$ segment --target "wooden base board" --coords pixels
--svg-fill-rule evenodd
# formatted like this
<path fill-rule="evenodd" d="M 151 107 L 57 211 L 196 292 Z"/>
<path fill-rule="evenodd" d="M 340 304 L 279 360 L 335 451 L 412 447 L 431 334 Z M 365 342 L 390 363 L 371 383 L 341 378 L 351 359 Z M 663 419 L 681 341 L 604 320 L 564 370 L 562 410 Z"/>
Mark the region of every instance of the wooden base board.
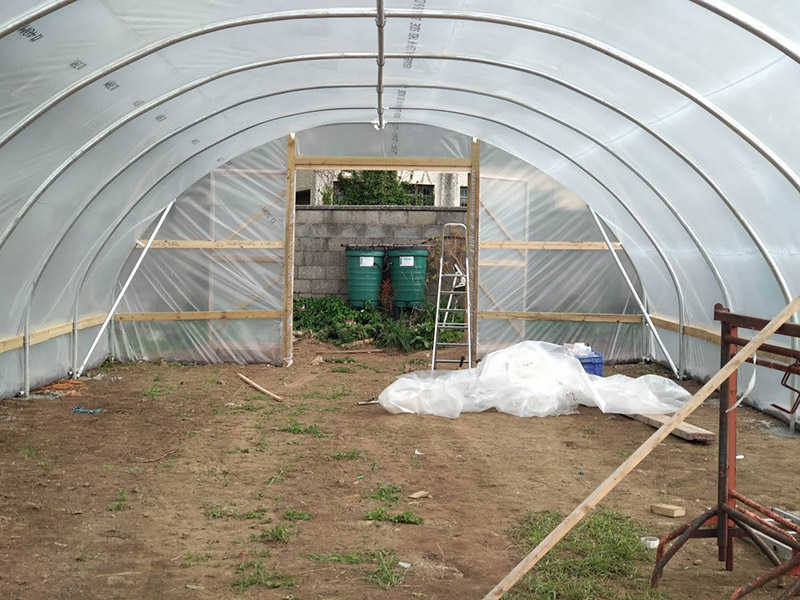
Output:
<path fill-rule="evenodd" d="M 695 442 L 712 442 L 716 440 L 716 433 L 704 429 L 684 422 L 675 429 L 671 434 L 685 440 Z M 670 421 L 672 417 L 671 415 L 653 414 L 634 414 L 625 416 L 644 423 L 656 428 L 659 428 Z"/>

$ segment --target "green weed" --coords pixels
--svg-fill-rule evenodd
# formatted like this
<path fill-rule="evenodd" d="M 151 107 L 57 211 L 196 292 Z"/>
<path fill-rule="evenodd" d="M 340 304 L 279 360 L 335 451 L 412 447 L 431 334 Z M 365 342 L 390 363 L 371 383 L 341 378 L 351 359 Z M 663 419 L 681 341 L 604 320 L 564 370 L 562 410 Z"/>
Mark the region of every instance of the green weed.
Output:
<path fill-rule="evenodd" d="M 337 367 L 333 367 L 330 372 L 333 373 L 353 373 L 354 369 L 349 367 L 341 366 Z"/>
<path fill-rule="evenodd" d="M 295 434 L 313 435 L 315 437 L 320 438 L 325 436 L 316 424 L 309 425 L 305 425 L 295 420 L 290 420 L 287 424 L 277 429 L 277 431 Z"/>
<path fill-rule="evenodd" d="M 262 436 L 257 444 L 256 443 L 255 450 L 258 452 L 265 452 L 267 451 L 269 447 L 269 443 L 267 439 L 266 438 Z"/>
<path fill-rule="evenodd" d="M 339 357 L 325 358 L 324 362 L 328 363 L 339 364 L 351 364 L 356 363 L 356 360 L 349 356 L 338 358 Z"/>
<path fill-rule="evenodd" d="M 267 530 L 263 530 L 258 534 L 251 534 L 250 541 L 259 542 L 279 542 L 288 543 L 293 533 L 293 525 L 281 523 Z"/>
<path fill-rule="evenodd" d="M 218 518 L 237 519 L 241 519 L 241 514 L 233 509 L 219 505 L 215 505 L 211 506 L 204 506 L 204 515 L 210 519 Z"/>
<path fill-rule="evenodd" d="M 271 552 L 269 548 L 261 548 L 257 549 L 248 549 L 248 555 L 257 557 L 262 558 L 266 558 L 270 556 Z"/>
<path fill-rule="evenodd" d="M 129 508 L 127 505 L 127 493 L 125 489 L 121 489 L 114 502 L 108 506 L 108 511 L 115 512 L 127 510 Z"/>
<path fill-rule="evenodd" d="M 417 525 L 425 523 L 424 522 L 423 518 L 414 516 L 412 511 L 408 511 L 394 515 L 390 515 L 386 509 L 382 506 L 379 507 L 365 514 L 364 520 L 389 522 L 397 524 L 413 524 Z"/>
<path fill-rule="evenodd" d="M 208 553 L 204 553 L 186 552 L 181 558 L 180 567 L 185 568 L 189 568 L 208 561 L 212 558 L 212 554 Z"/>
<path fill-rule="evenodd" d="M 26 462 L 27 461 L 34 457 L 36 453 L 36 449 L 33 445 L 29 445 L 20 449 L 20 454 Z"/>
<path fill-rule="evenodd" d="M 554 598 L 573 600 L 588 598 L 602 598 L 606 600 L 667 600 L 667 597 L 649 587 L 647 575 L 652 557 L 639 539 L 645 530 L 628 517 L 609 511 L 597 511 L 586 518 L 557 545 L 516 588 L 509 596 L 509 600 L 548 600 Z M 526 515 L 508 534 L 514 544 L 524 553 L 534 547 L 562 521 L 563 516 L 555 511 L 541 511 Z"/>
<path fill-rule="evenodd" d="M 377 486 L 367 498 L 377 500 L 389 504 L 397 503 L 400 500 L 401 488 L 395 485 L 391 484 L 378 483 Z"/>
<path fill-rule="evenodd" d="M 279 588 L 289 588 L 295 586 L 295 579 L 294 577 L 279 570 L 268 570 L 262 561 L 258 560 L 253 560 L 242 563 L 237 567 L 236 572 L 243 574 L 232 583 L 232 587 L 238 591 L 243 592 L 252 587 L 256 586 L 260 586 L 272 589 Z"/>
<path fill-rule="evenodd" d="M 380 555 L 380 551 L 367 551 L 351 550 L 345 553 L 334 551 L 326 555 L 310 554 L 306 555 L 309 559 L 320 562 L 337 562 L 347 564 L 359 564 L 376 562 Z"/>
<path fill-rule="evenodd" d="M 302 398 L 307 399 L 330 400 L 335 400 L 351 395 L 351 390 L 343 385 L 340 389 L 329 392 L 316 391 L 301 395 Z"/>
<path fill-rule="evenodd" d="M 298 511 L 290 508 L 285 511 L 283 515 L 284 519 L 292 521 L 309 520 L 311 519 L 311 515 L 308 512 Z"/>
<path fill-rule="evenodd" d="M 368 581 L 375 583 L 383 589 L 389 589 L 403 583 L 405 575 L 405 570 L 398 569 L 399 563 L 393 551 L 381 550 L 377 558 L 378 564 L 377 568 L 369 573 L 367 577 Z"/>
<path fill-rule="evenodd" d="M 333 453 L 332 458 L 335 460 L 354 460 L 358 459 L 361 455 L 361 451 L 357 449 L 353 449 L 346 451 L 338 451 Z"/>
<path fill-rule="evenodd" d="M 284 481 L 284 471 L 281 467 L 276 474 L 267 479 L 267 486 L 269 486 Z"/>
<path fill-rule="evenodd" d="M 260 520 L 264 518 L 268 512 L 266 508 L 256 508 L 258 509 L 253 509 L 244 514 L 244 518 L 249 520 L 252 519 L 256 519 Z M 270 522 L 268 520 L 261 522 Z"/>

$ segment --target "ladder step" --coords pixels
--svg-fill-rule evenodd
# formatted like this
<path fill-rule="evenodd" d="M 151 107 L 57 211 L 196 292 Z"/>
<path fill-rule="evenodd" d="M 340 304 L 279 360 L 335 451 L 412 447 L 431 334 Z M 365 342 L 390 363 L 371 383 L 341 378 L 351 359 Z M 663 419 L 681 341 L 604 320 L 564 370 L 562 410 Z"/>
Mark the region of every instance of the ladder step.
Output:
<path fill-rule="evenodd" d="M 466 291 L 461 291 L 454 290 L 450 291 L 447 291 L 443 292 L 442 296 L 451 295 L 466 295 Z"/>
<path fill-rule="evenodd" d="M 440 329 L 463 330 L 466 330 L 467 328 L 466 324 L 459 324 L 451 325 L 441 322 L 443 323 L 437 323 L 437 328 Z"/>
<path fill-rule="evenodd" d="M 437 342 L 437 347 L 462 347 L 470 345 L 467 343 L 445 343 Z"/>
<path fill-rule="evenodd" d="M 441 307 L 440 312 L 466 312 L 466 309 L 454 308 L 442 308 Z"/>
<path fill-rule="evenodd" d="M 466 359 L 436 359 L 435 363 L 444 363 L 457 364 L 466 363 Z"/>
<path fill-rule="evenodd" d="M 462 273 L 441 273 L 442 278 L 443 277 L 466 277 L 466 274 Z"/>

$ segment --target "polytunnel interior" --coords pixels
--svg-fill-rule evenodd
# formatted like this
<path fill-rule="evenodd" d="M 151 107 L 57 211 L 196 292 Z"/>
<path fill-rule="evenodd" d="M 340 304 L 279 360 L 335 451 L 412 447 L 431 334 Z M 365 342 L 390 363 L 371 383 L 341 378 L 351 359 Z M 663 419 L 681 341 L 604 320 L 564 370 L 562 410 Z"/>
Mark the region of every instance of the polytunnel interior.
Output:
<path fill-rule="evenodd" d="M 798 124 L 800 7 L 791 2 L 687 0 L 673 3 L 600 1 L 498 2 L 416 0 L 365 2 L 220 1 L 208 3 L 65 0 L 31 3 L 18 0 L 0 6 L 0 273 L 3 282 L 0 369 L 4 397 L 63 376 L 88 349 L 98 331 L 97 315 L 107 315 L 133 260 L 135 243 L 149 234 L 167 205 L 177 199 L 166 223 L 176 231 L 192 229 L 189 198 L 208 174 L 251 159 L 275 172 L 272 187 L 281 189 L 286 171 L 286 137 L 295 133 L 299 153 L 350 156 L 469 156 L 471 139 L 481 140 L 481 197 L 491 198 L 491 187 L 506 176 L 539 184 L 578 199 L 598 213 L 625 249 L 668 350 L 692 376 L 707 377 L 718 367 L 718 347 L 692 331 L 715 329 L 712 306 L 719 301 L 736 312 L 768 317 L 779 311 L 799 289 L 798 244 Z M 760 369 L 753 400 L 761 406 L 790 403 L 774 372 Z M 619 279 L 610 280 L 626 312 L 637 313 Z M 517 207 L 498 199 L 502 211 L 526 211 L 535 196 L 527 194 Z M 635 353 L 662 360 L 651 339 Z M 482 343 L 504 335 L 479 322 Z M 260 308 L 274 311 L 281 299 L 274 294 Z M 92 361 L 101 361 L 109 343 L 104 338 Z M 131 312 L 144 292 L 125 297 Z M 393 147 L 392 132 L 408 131 Z M 494 275 L 497 286 L 513 285 Z"/>

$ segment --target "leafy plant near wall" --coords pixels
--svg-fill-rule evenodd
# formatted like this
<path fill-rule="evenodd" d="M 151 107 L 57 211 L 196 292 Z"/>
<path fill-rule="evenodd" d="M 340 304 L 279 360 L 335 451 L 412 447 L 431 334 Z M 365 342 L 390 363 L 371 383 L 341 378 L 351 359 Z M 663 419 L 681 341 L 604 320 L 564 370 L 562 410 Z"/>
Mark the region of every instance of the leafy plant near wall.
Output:
<path fill-rule="evenodd" d="M 369 306 L 362 310 L 351 309 L 344 300 L 333 297 L 299 298 L 294 300 L 294 326 L 297 331 L 309 331 L 320 340 L 336 344 L 348 343 L 359 339 L 373 338 L 376 346 L 406 351 L 428 349 L 432 346 L 435 323 L 435 305 L 429 302 L 409 315 L 402 315 L 396 320 L 386 313 L 376 308 Z M 441 342 L 455 342 L 461 339 L 462 333 L 455 330 L 441 332 Z"/>
<path fill-rule="evenodd" d="M 337 182 L 338 194 L 334 191 L 333 186 L 326 186 L 322 191 L 323 204 L 350 205 L 424 205 L 432 203 L 432 199 L 428 200 L 416 192 L 416 188 L 413 184 L 400 180 L 397 171 L 353 171 L 346 177 L 340 175 Z"/>

